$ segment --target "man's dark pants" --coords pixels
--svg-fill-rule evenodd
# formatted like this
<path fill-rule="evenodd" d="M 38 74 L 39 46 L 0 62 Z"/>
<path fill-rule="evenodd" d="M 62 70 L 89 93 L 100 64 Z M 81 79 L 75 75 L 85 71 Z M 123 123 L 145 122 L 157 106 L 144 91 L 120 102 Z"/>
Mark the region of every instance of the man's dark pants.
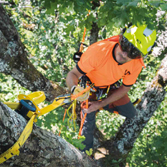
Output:
<path fill-rule="evenodd" d="M 112 113 L 117 113 L 121 115 L 126 117 L 127 118 L 132 118 L 136 115 L 136 111 L 128 96 L 129 95 L 125 95 L 125 96 L 118 100 L 104 107 L 103 108 L 108 111 Z M 85 145 L 87 146 L 81 151 L 90 150 L 88 149 L 93 148 L 93 137 L 95 126 L 95 122 L 96 112 L 98 111 L 93 111 L 95 112 L 89 113 L 87 114 L 83 127 L 82 131 L 82 135 L 86 136 L 85 137 L 85 141 L 84 139 L 83 143 Z M 83 115 L 84 117 L 84 113 L 82 113 Z"/>

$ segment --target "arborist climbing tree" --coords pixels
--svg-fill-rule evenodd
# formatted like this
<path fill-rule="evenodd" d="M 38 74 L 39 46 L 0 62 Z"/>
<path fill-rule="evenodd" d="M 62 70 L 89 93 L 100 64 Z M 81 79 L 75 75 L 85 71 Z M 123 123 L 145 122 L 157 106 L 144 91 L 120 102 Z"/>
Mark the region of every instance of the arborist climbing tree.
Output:
<path fill-rule="evenodd" d="M 77 93 L 90 84 L 94 84 L 94 88 L 89 90 L 91 91 L 89 98 L 89 102 L 87 106 L 82 108 L 82 115 L 86 117 L 83 125 L 82 134 L 86 137 L 83 143 L 87 146 L 82 151 L 88 150 L 93 147 L 93 134 L 95 127 L 95 117 L 96 113 L 102 108 L 112 113 L 117 113 L 122 115 L 129 119 L 133 119 L 133 118 L 137 113 L 134 107 L 127 94 L 130 89 L 135 82 L 139 74 L 144 66 L 143 60 L 143 56 L 151 53 L 153 46 L 154 48 L 156 37 L 156 31 L 147 28 L 147 25 L 134 25 L 130 24 L 125 28 L 123 29 L 119 35 L 103 40 L 93 44 L 84 52 L 74 68 L 68 73 L 66 80 L 67 85 L 73 94 Z M 122 79 L 122 83 L 118 82 Z M 85 102 L 81 104 L 83 106 Z M 87 99 L 87 96 L 84 98 Z"/>
<path fill-rule="evenodd" d="M 113 19 L 111 19 L 107 17 L 107 21 L 108 19 L 110 23 L 111 20 Z M 110 13 L 111 11 L 109 11 L 111 17 L 112 17 L 114 16 Z M 86 103 L 83 103 L 82 107 L 83 106 L 84 108 L 85 105 L 84 104 Z M 103 93 L 103 98 L 106 94 L 108 93 L 104 94 Z M 40 88 L 38 87 L 37 86 L 38 90 L 40 90 L 42 89 L 38 89 Z M 115 8 L 117 9 L 112 11 L 116 11 L 118 8 Z M 108 11 L 106 9 L 102 11 Z M 108 86 L 108 91 L 110 89 Z M 103 15 L 106 17 L 106 14 Z M 128 70 L 126 73 L 128 74 Z M 123 9 L 121 8 L 120 8 L 121 10 Z M 137 9 L 135 8 L 134 8 L 135 10 Z M 127 12 L 127 7 L 126 10 Z M 140 12 L 143 13 L 145 12 Z M 133 18 L 135 17 L 130 17 Z M 112 27 L 111 25 L 110 28 Z M 85 113 L 84 116 L 86 115 Z M 70 0 L 69 2 L 71 2 Z M 108 0 L 107 2 L 109 2 Z M 22 78 L 21 80 L 23 80 Z M 41 83 L 43 83 L 42 81 Z M 115 1 L 114 0 L 114 2 L 115 2 Z M 123 1 L 122 0 L 122 2 L 123 2 Z M 108 6 L 109 6 L 109 5 L 108 4 Z M 131 9 L 131 6 L 130 7 Z M 122 11 L 121 12 L 122 14 Z M 133 13 L 133 12 L 132 11 L 132 13 Z M 137 12 L 136 11 L 136 13 L 137 13 Z M 117 15 L 117 17 L 118 17 L 118 16 Z M 127 16 L 126 15 L 126 17 L 127 17 Z M 142 19 L 143 21 L 143 18 Z M 150 18 L 149 17 L 149 19 L 150 19 Z M 135 19 L 134 18 L 134 20 L 135 20 Z M 136 18 L 136 20 L 137 20 L 137 19 Z M 144 20 L 145 20 L 145 19 L 144 18 Z M 151 22 L 151 21 L 150 20 L 150 22 Z M 10 31 L 9 30 L 9 32 L 10 32 Z M 12 31 L 11 30 L 11 32 L 12 32 Z M 3 54 L 2 53 L 2 55 L 3 55 Z M 18 78 L 19 78 L 19 77 L 18 76 Z M 25 82 L 24 81 L 24 83 L 25 83 Z M 42 86 L 42 88 L 43 88 L 43 87 Z"/>

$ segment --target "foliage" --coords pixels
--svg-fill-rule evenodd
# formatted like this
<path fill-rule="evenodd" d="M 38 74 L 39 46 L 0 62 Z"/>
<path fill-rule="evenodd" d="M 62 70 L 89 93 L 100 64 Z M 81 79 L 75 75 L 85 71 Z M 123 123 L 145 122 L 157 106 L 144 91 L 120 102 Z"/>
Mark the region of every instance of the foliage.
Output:
<path fill-rule="evenodd" d="M 67 115 L 63 122 L 64 108 L 62 107 L 60 107 L 55 110 L 54 110 L 47 114 L 38 118 L 37 125 L 43 128 L 48 130 L 52 130 L 52 132 L 58 135 L 59 135 L 67 141 L 72 144 L 79 149 L 83 149 L 85 147 L 82 143 L 82 140 L 83 142 L 85 138 L 84 136 L 80 136 L 79 140 L 78 137 L 79 128 L 77 125 L 75 130 L 74 128 L 74 124 L 72 122 L 70 126 L 68 122 L 69 120 L 68 116 Z"/>
<path fill-rule="evenodd" d="M 134 166 L 139 166 L 143 167 L 147 166 L 154 167 L 163 167 L 167 166 L 167 149 L 164 144 L 166 142 L 167 136 L 167 130 L 166 132 L 167 124 L 167 117 L 166 112 L 167 104 L 166 106 L 167 98 L 161 105 L 154 115 L 150 120 L 144 129 L 141 134 L 138 138 L 132 151 L 129 156 L 127 160 L 131 166 L 136 167 Z"/>
<path fill-rule="evenodd" d="M 147 68 L 143 68 L 141 73 L 140 73 L 138 78 L 136 82 L 133 86 L 133 90 L 132 88 L 128 93 L 128 94 L 132 101 L 135 101 L 136 99 L 141 97 L 145 89 L 150 83 L 155 75 L 157 70 L 158 70 L 159 67 L 162 59 L 161 57 L 155 57 L 151 55 L 149 55 L 144 59 L 144 63 L 146 67 Z"/>
<path fill-rule="evenodd" d="M 65 78 L 69 69 L 71 69 L 74 64 L 71 60 L 72 54 L 78 46 L 78 43 L 76 37 L 78 34 L 76 30 L 76 35 L 72 37 L 68 35 L 63 31 L 66 26 L 66 22 L 57 22 L 55 16 L 50 15 L 46 14 L 46 9 L 41 9 L 37 6 L 33 8 L 29 6 L 19 8 L 17 8 L 18 7 L 12 8 L 8 8 L 8 12 L 10 12 L 12 19 L 21 37 L 22 41 L 25 45 L 29 54 L 29 58 L 36 68 L 44 75 L 49 79 L 58 82 L 63 86 L 65 86 Z M 23 2 L 18 1 L 17 5 L 21 5 Z"/>
<path fill-rule="evenodd" d="M 158 10 L 167 10 L 167 4 L 162 0 L 157 1 L 153 0 L 126 0 L 101 0 L 99 5 L 99 0 L 90 1 L 86 0 L 74 0 L 68 1 L 62 0 L 53 1 L 55 0 L 31 0 L 31 5 L 28 1 L 14 0 L 9 0 L 10 6 L 5 6 L 20 35 L 22 41 L 26 47 L 29 54 L 29 59 L 39 71 L 49 79 L 60 83 L 61 86 L 65 86 L 65 78 L 68 71 L 75 65 L 72 60 L 73 53 L 77 50 L 82 37 L 84 27 L 86 26 L 87 30 L 86 39 L 86 43 L 89 44 L 89 31 L 93 22 L 97 23 L 100 30 L 99 33 L 99 39 L 103 39 L 119 33 L 119 28 L 132 21 L 135 24 L 147 23 L 151 28 L 164 29 L 166 22 L 165 16 L 160 18 L 158 23 L 156 14 Z M 163 144 L 167 137 L 166 128 L 167 119 L 166 116 L 166 101 L 164 101 L 144 129 L 136 142 L 134 147 L 127 160 L 129 166 L 166 166 L 167 162 L 166 148 L 163 148 Z M 79 148 L 85 147 L 80 143 L 85 139 L 83 138 L 77 139 L 79 126 L 76 127 L 76 131 L 71 127 L 68 126 L 68 117 L 63 121 L 64 108 L 59 108 L 39 118 L 37 124 L 43 128 L 50 130 L 57 134 L 61 131 L 61 137 Z M 154 76 L 159 66 L 162 59 L 161 57 L 155 57 L 150 55 L 145 59 L 146 69 L 143 69 L 136 83 L 129 93 L 131 100 L 133 101 L 142 96 L 143 92 Z M 125 119 L 119 115 L 111 114 L 105 111 L 101 111 L 97 117 L 97 124 L 99 128 L 103 133 L 107 139 L 114 135 L 118 130 L 120 125 Z M 0 74 L 0 97 L 2 101 L 15 101 L 17 95 L 21 93 L 25 94 L 29 94 L 30 92 L 18 84 L 10 77 Z M 89 9 L 90 11 L 89 16 L 87 16 Z M 43 105 L 48 105 L 47 103 Z"/>
<path fill-rule="evenodd" d="M 91 156 L 93 153 L 93 149 L 91 147 L 88 152 L 88 150 L 86 150 L 86 154 L 89 156 Z"/>
<path fill-rule="evenodd" d="M 87 28 L 91 29 L 91 26 L 92 22 L 97 22 L 99 27 L 101 27 L 106 26 L 108 30 L 109 29 L 114 26 L 121 27 L 119 26 L 124 26 L 126 23 L 131 22 L 135 24 L 147 23 L 150 27 L 156 27 L 157 25 L 156 16 L 157 10 L 161 9 L 165 11 L 166 11 L 167 7 L 167 5 L 164 0 L 157 1 L 153 0 L 145 1 L 147 0 L 132 0 L 125 1 L 123 0 L 100 0 L 102 1 L 96 0 L 92 1 L 86 0 L 79 1 L 73 0 L 67 2 L 66 0 L 56 0 L 58 1 L 50 0 L 46 0 L 42 1 L 40 0 L 36 1 L 32 0 L 31 1 L 33 5 L 38 5 L 38 3 L 43 2 L 44 7 L 47 9 L 47 13 L 54 14 L 56 10 L 62 17 L 66 18 L 66 21 L 69 22 L 68 26 L 71 30 L 75 28 L 74 25 L 78 25 L 80 27 L 86 25 Z M 90 14 L 89 17 L 84 17 L 88 14 L 88 10 L 90 10 Z"/>
<path fill-rule="evenodd" d="M 4 74 L 0 73 L 0 101 L 5 102 L 9 101 L 14 102 L 15 102 L 18 95 L 21 94 L 29 94 L 30 92 L 30 91 L 20 86 L 13 78 L 9 76 L 5 76 Z"/>
<path fill-rule="evenodd" d="M 123 122 L 124 121 L 124 117 L 121 116 L 116 114 L 112 114 L 104 110 L 101 110 L 98 114 L 96 118 L 96 124 L 99 129 L 103 134 L 105 138 L 106 139 L 110 139 L 110 137 L 115 135 L 115 134 L 118 130 L 120 126 Z"/>

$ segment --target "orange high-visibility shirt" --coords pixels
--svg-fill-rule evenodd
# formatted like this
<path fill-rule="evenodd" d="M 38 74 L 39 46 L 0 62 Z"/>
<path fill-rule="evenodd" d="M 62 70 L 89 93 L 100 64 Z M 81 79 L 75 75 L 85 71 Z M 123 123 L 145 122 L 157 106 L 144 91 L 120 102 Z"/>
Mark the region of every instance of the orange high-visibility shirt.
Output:
<path fill-rule="evenodd" d="M 93 44 L 89 46 L 87 50 L 85 51 L 81 57 L 81 58 L 76 67 L 82 74 L 86 74 L 91 81 L 93 83 L 98 87 L 105 87 L 110 85 L 116 82 L 121 79 L 123 79 L 123 85 L 127 86 L 131 86 L 135 83 L 138 76 L 141 71 L 142 67 L 143 65 L 144 67 L 143 61 L 140 59 L 133 59 L 130 61 L 126 63 L 120 65 L 114 58 L 114 47 L 119 43 L 114 41 L 114 42 L 107 39 L 107 40 L 100 41 Z"/>

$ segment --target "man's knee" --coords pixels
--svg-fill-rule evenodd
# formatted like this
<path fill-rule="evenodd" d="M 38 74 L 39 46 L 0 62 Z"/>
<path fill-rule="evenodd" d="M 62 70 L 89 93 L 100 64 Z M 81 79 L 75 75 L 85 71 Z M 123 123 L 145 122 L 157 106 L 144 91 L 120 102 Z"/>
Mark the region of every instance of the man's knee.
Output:
<path fill-rule="evenodd" d="M 134 118 L 136 116 L 137 112 L 135 108 L 131 102 L 128 103 L 124 105 L 118 106 L 116 108 L 119 114 L 125 116 L 127 118 Z"/>
<path fill-rule="evenodd" d="M 137 114 L 137 112 L 134 108 L 134 110 L 129 113 L 128 113 L 126 117 L 130 119 L 135 117 Z"/>

